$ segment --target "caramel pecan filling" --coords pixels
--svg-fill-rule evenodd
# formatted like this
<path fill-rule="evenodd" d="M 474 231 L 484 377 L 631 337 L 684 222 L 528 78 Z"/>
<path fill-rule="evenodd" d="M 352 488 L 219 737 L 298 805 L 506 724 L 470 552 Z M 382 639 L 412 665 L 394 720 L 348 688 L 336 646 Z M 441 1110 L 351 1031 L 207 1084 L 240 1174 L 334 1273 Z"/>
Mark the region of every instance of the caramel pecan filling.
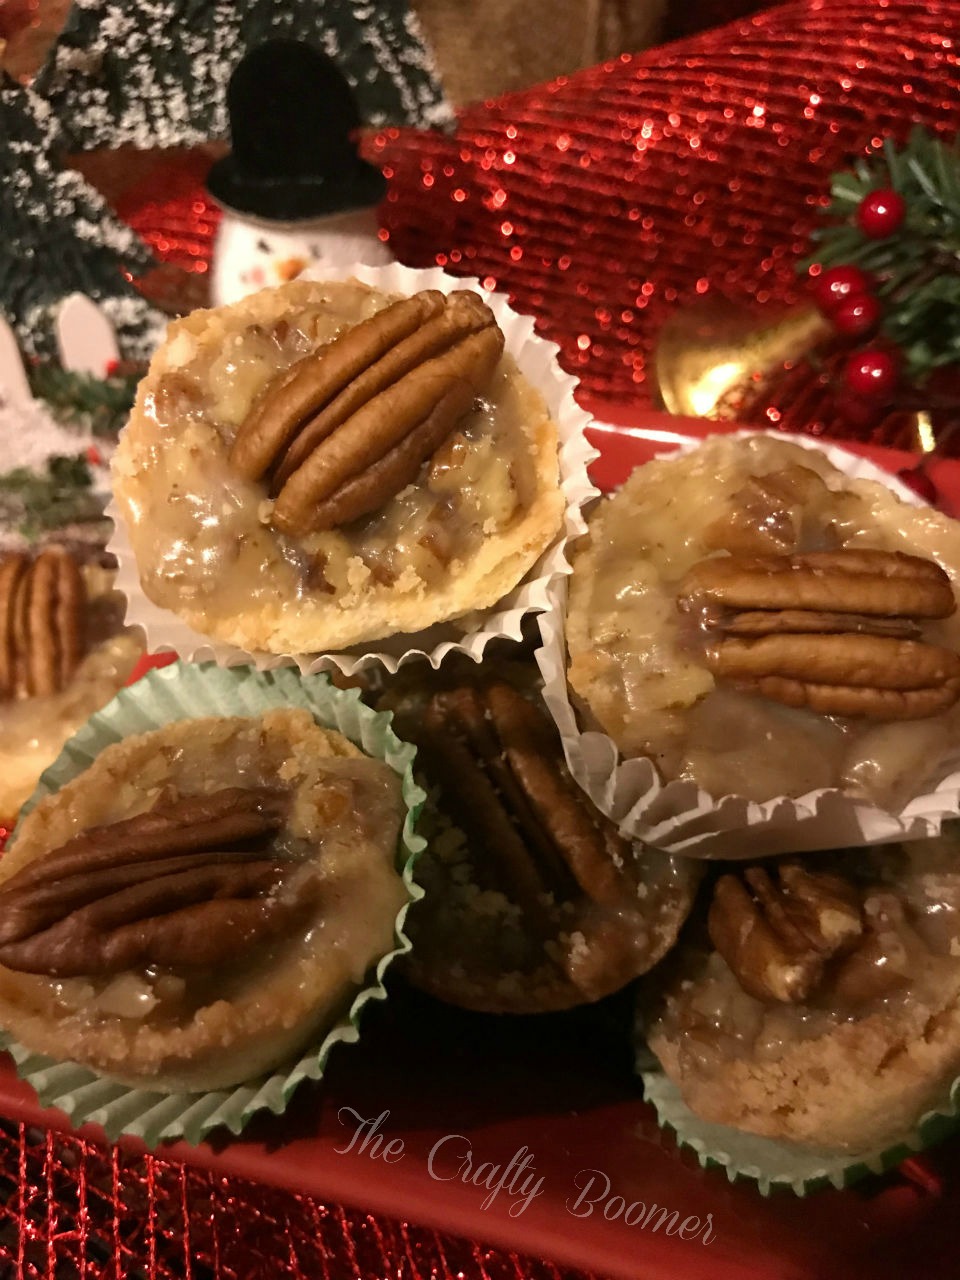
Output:
<path fill-rule="evenodd" d="M 398 717 L 398 733 L 417 744 L 425 775 L 441 787 L 443 808 L 458 825 L 480 844 L 489 862 L 489 887 L 505 891 L 535 922 L 546 923 L 548 894 L 561 901 L 586 901 L 615 907 L 636 895 L 626 876 L 631 850 L 609 822 L 596 812 L 567 773 L 559 741 L 543 715 L 511 685 L 497 682 L 481 687 L 466 686 L 434 695 L 421 715 L 412 713 Z"/>
<path fill-rule="evenodd" d="M 708 914 L 708 934 L 744 992 L 766 1003 L 806 1004 L 823 1000 L 840 1008 L 851 1008 L 893 994 L 909 980 L 903 962 L 910 930 L 901 900 L 892 892 L 858 887 L 845 876 L 830 871 L 813 870 L 795 861 L 749 866 L 721 876 L 716 883 Z"/>
<path fill-rule="evenodd" d="M 110 974 L 151 965 L 174 968 L 216 965 L 237 954 L 238 949 L 283 935 L 311 903 L 315 887 L 308 876 L 300 879 L 294 891 L 280 891 L 286 867 L 270 846 L 284 822 L 288 803 L 285 793 L 267 788 L 231 789 L 184 799 L 168 809 L 160 806 L 143 815 L 86 831 L 12 875 L 0 889 L 0 963 L 11 969 L 58 978 Z"/>
<path fill-rule="evenodd" d="M 936 563 L 916 556 L 873 550 L 840 550 L 802 555 L 724 556 L 702 560 L 688 572 L 680 587 L 678 603 L 681 610 L 700 611 L 705 629 L 717 637 L 708 643 L 704 660 L 713 674 L 775 701 L 829 715 L 893 720 L 923 718 L 946 710 L 960 698 L 960 654 L 922 640 L 920 623 L 953 615 L 956 605 L 949 578 Z"/>
<path fill-rule="evenodd" d="M 53 695 L 67 686 L 81 661 L 85 648 L 84 625 L 87 600 L 83 577 L 73 557 L 61 547 L 50 547 L 33 558 L 21 553 L 7 554 L 0 563 L 0 697 Z"/>
<path fill-rule="evenodd" d="M 426 291 L 387 307 L 349 330 L 312 355 L 297 362 L 268 385 L 241 426 L 231 448 L 230 462 L 237 472 L 249 480 L 266 480 L 275 496 L 270 519 L 279 531 L 296 536 L 334 528 L 376 511 L 416 479 L 422 465 L 436 452 L 487 386 L 503 352 L 504 340 L 491 311 L 476 294 L 463 290 L 446 297 L 437 291 Z"/>

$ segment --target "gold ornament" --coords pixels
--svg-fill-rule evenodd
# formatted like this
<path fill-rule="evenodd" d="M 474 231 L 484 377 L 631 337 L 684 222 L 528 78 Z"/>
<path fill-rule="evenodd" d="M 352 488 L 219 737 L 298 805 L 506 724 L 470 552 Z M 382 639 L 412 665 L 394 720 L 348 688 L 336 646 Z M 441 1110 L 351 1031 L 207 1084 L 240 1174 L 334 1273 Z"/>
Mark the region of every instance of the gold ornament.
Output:
<path fill-rule="evenodd" d="M 654 354 L 654 374 L 661 403 L 669 413 L 688 416 L 722 418 L 735 417 L 735 411 L 726 405 L 734 391 L 744 390 L 782 369 L 786 361 L 797 361 L 833 332 L 829 322 L 812 306 L 783 311 L 770 308 L 746 308 L 716 298 L 706 299 L 677 311 L 660 332 Z"/>

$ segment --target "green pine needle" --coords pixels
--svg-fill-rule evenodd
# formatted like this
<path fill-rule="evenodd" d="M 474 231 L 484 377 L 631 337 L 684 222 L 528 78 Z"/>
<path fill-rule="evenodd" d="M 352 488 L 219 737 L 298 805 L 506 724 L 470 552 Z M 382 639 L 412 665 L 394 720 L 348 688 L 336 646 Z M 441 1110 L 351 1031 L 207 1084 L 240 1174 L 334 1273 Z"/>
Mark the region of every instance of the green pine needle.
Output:
<path fill-rule="evenodd" d="M 29 369 L 31 389 L 35 397 L 46 402 L 54 417 L 63 424 L 85 430 L 96 437 L 115 437 L 125 422 L 133 403 L 140 372 L 120 373 L 101 379 L 85 374 L 70 372 L 51 362 L 42 362 Z"/>
<path fill-rule="evenodd" d="M 804 273 L 816 262 L 825 267 L 856 265 L 876 281 L 876 292 L 884 307 L 882 332 L 901 348 L 909 378 L 919 383 L 934 370 L 960 359 L 960 149 L 917 127 L 903 148 L 887 138 L 882 149 L 858 160 L 853 170 L 836 174 L 831 181 L 831 203 L 822 211 L 826 222 L 811 235 L 817 251 L 797 266 Z M 865 236 L 855 221 L 859 202 L 872 191 L 885 188 L 895 189 L 906 201 L 906 217 L 896 233 L 880 241 Z"/>
<path fill-rule="evenodd" d="M 32 539 L 45 530 L 62 528 L 68 525 L 96 521 L 103 519 L 103 499 L 92 490 L 92 474 L 84 456 L 78 455 L 74 457 L 56 456 L 49 459 L 44 472 L 40 473 L 25 467 L 16 468 L 0 476 L 0 521 L 5 527 L 17 529 L 25 538 Z"/>

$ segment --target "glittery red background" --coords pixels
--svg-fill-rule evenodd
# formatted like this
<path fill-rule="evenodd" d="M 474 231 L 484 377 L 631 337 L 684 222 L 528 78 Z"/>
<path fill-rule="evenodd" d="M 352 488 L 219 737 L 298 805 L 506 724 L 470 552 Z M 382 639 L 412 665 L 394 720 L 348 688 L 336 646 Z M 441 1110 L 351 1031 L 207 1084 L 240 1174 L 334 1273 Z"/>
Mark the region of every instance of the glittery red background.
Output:
<path fill-rule="evenodd" d="M 551 84 L 466 109 L 454 137 L 390 129 L 369 140 L 366 148 L 391 179 L 382 219 L 397 257 L 412 266 L 437 264 L 506 291 L 517 308 L 537 316 L 539 332 L 560 344 L 562 363 L 581 378 L 583 398 L 601 415 L 605 402 L 643 404 L 651 400 L 649 358 L 664 319 L 708 293 L 761 308 L 796 303 L 805 297 L 794 266 L 809 250 L 808 241 L 832 174 L 888 136 L 903 138 L 915 122 L 952 138 L 960 127 L 960 96 L 957 92 L 960 7 L 952 0 L 805 0 L 641 55 L 627 56 Z M 216 217 L 195 173 L 183 168 L 125 196 L 120 210 L 166 260 L 204 271 Z M 850 431 L 814 374 L 803 368 L 745 413 L 745 420 L 843 435 Z M 885 443 L 902 444 L 896 421 L 874 435 Z"/>
<path fill-rule="evenodd" d="M 903 137 L 915 121 L 952 137 L 960 127 L 957 41 L 960 36 L 960 7 L 955 3 L 885 0 L 851 3 L 811 0 L 766 12 L 652 54 L 622 58 L 548 86 L 466 111 L 454 140 L 390 130 L 376 138 L 372 152 L 393 178 L 384 215 L 397 256 L 414 266 L 435 262 L 507 291 L 519 309 L 538 316 L 540 333 L 560 343 L 564 366 L 577 373 L 590 403 L 644 399 L 649 395 L 649 356 L 659 328 L 672 311 L 711 291 L 740 303 L 794 303 L 802 295 L 795 274 L 832 173 L 888 135 Z"/>
<path fill-rule="evenodd" d="M 800 293 L 794 273 L 831 173 L 888 133 L 901 138 L 916 121 L 950 136 L 960 127 L 957 43 L 960 39 L 960 0 L 804 0 L 646 54 L 617 61 L 464 113 L 454 138 L 390 130 L 369 141 L 369 153 L 388 170 L 392 182 L 384 216 L 396 256 L 412 265 L 438 263 L 506 290 L 519 309 L 536 315 L 540 332 L 560 343 L 564 366 L 578 373 L 590 403 L 645 403 L 650 395 L 648 361 L 659 325 L 675 309 L 710 291 L 759 304 L 796 301 Z M 81 1141 L 0 1125 L 0 1275 L 117 1277 L 122 1274 L 172 1276 L 408 1277 L 412 1280 L 560 1280 L 556 1267 L 440 1237 L 435 1233 L 146 1159 L 101 1154 Z M 216 220 L 195 162 L 180 160 L 122 198 L 121 211 L 165 261 L 204 275 Z"/>

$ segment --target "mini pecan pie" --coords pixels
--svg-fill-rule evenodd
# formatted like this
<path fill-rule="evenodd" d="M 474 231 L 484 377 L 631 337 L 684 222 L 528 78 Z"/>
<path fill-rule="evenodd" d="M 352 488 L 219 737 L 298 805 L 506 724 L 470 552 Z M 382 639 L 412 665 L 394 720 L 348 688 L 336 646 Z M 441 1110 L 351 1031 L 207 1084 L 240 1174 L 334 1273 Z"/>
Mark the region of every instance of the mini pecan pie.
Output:
<path fill-rule="evenodd" d="M 504 352 L 504 337 L 487 305 L 475 293 L 427 291 L 399 300 L 355 282 L 322 284 L 297 282 L 216 311 L 200 311 L 173 325 L 144 382 L 114 461 L 115 492 L 127 524 L 145 593 L 205 634 L 250 649 L 298 653 L 334 649 L 400 632 L 411 632 L 492 604 L 515 586 L 558 532 L 562 515 L 556 429 L 540 396 Z"/>
<path fill-rule="evenodd" d="M 122 628 L 123 600 L 112 588 L 114 572 L 102 565 L 95 546 L 72 551 L 55 543 L 35 551 L 0 551 L 0 820 L 12 821 L 35 787 L 41 773 L 56 758 L 64 742 L 125 683 L 143 647 L 137 634 Z"/>
<path fill-rule="evenodd" d="M 31 1050 L 83 1063 L 119 1081 L 164 1091 L 215 1089 L 235 1085 L 288 1062 L 343 1012 L 373 963 L 393 948 L 397 913 L 409 897 L 394 862 L 404 810 L 399 779 L 387 765 L 367 757 L 337 733 L 318 728 L 308 711 L 274 710 L 258 718 L 208 719 L 175 723 L 104 749 L 90 768 L 31 812 L 0 864 L 0 1025 Z"/>
<path fill-rule="evenodd" d="M 611 736 L 625 757 L 650 756 L 665 779 L 691 779 L 716 798 L 734 793 L 758 801 L 834 787 L 896 810 L 952 768 L 960 713 L 960 618 L 956 611 L 955 582 L 960 569 L 960 525 L 935 511 L 910 507 L 881 484 L 845 477 L 823 454 L 766 435 L 743 439 L 715 437 L 688 454 L 640 467 L 621 490 L 593 512 L 587 537 L 575 552 L 567 621 L 570 681 L 586 718 Z"/>
<path fill-rule="evenodd" d="M 407 923 L 414 946 L 407 968 L 413 982 L 444 1000 L 479 1011 L 525 1013 L 567 1008 L 608 996 L 651 967 L 672 945 L 689 908 L 699 874 L 696 866 L 623 840 L 568 775 L 558 735 L 534 695 L 528 672 L 524 691 L 501 676 L 523 683 L 522 667 L 504 664 L 494 675 L 465 677 L 463 666 L 451 680 L 444 671 L 412 691 L 409 677 L 384 700 L 396 709 L 397 734 L 417 745 L 419 777 L 429 796 L 423 827 L 429 846 L 419 866 L 427 896 L 411 910 Z"/>
<path fill-rule="evenodd" d="M 651 978 L 641 998 L 648 1043 L 692 1110 L 703 1119 L 771 1137 L 837 1150 L 866 1151 L 906 1138 L 925 1112 L 943 1106 L 960 1068 L 960 830 L 954 823 L 943 837 L 916 843 L 735 865 L 710 886 L 705 930 L 683 939 L 664 971 Z"/>

